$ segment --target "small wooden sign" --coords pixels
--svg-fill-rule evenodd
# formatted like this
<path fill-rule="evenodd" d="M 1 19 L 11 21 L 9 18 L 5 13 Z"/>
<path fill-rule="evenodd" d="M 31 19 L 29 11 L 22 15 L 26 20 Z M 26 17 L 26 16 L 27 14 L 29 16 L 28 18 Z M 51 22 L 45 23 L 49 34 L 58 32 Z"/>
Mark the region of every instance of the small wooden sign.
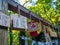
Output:
<path fill-rule="evenodd" d="M 10 17 L 5 14 L 1 12 L 0 13 L 0 25 L 8 27 L 10 26 Z"/>
<path fill-rule="evenodd" d="M 10 20 L 9 16 L 5 15 L 3 15 L 2 18 L 3 18 L 2 21 L 2 25 L 5 26 L 9 27 L 10 25 Z"/>
<path fill-rule="evenodd" d="M 20 27 L 19 17 L 18 19 L 17 17 L 13 19 L 13 27 L 17 28 L 21 28 Z"/>
<path fill-rule="evenodd" d="M 57 32 L 53 31 L 53 29 L 49 27 L 48 29 L 50 32 L 50 36 L 53 37 L 57 37 Z"/>
<path fill-rule="evenodd" d="M 20 18 L 20 27 L 23 28 L 27 29 L 27 18 L 21 15 L 20 16 L 19 20 Z"/>
<path fill-rule="evenodd" d="M 27 18 L 23 16 L 20 15 L 18 18 L 18 15 L 14 14 L 15 15 L 12 14 L 11 18 L 13 21 L 13 27 L 16 28 L 22 28 L 27 29 L 27 19 L 26 21 Z"/>

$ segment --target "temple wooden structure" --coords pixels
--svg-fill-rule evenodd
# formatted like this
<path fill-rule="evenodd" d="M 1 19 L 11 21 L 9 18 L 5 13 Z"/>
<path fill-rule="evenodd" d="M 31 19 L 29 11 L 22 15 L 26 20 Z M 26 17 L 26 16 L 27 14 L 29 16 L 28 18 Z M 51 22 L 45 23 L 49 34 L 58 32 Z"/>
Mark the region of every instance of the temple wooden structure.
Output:
<path fill-rule="evenodd" d="M 54 28 L 57 31 L 57 34 L 59 39 L 60 38 L 60 28 L 56 26 L 53 25 L 52 23 L 51 23 L 46 20 L 45 19 L 37 15 L 37 14 L 35 14 L 33 12 L 25 8 L 26 8 L 16 2 L 12 0 L 3 0 L 4 1 L 0 0 L 1 1 L 3 2 L 3 7 L 5 3 L 8 5 L 5 8 L 7 7 L 7 10 L 9 10 L 18 13 L 18 7 L 19 7 L 20 13 L 22 15 L 30 19 L 30 15 L 31 15 L 32 20 L 36 20 L 37 22 L 39 22 L 39 20 L 47 25 L 46 26 L 50 26 L 51 28 Z M 8 34 L 8 27 L 7 27 L 0 25 L 0 33 L 1 33 L 0 37 L 3 37 L 3 39 L 4 39 L 3 41 L 0 39 L 1 40 L 0 43 L 1 43 L 1 45 L 9 45 L 7 44 L 7 41 L 4 41 L 4 40 L 7 40 L 7 34 Z M 14 28 L 14 27 L 12 29 L 17 29 L 17 30 L 26 30 L 22 28 Z M 1 12 L 4 12 L 4 11 L 1 11 Z M 4 43 L 1 43 L 1 41 Z M 2 29 L 3 31 L 1 31 Z M 7 12 L 6 12 L 7 15 Z M 5 36 L 3 37 L 3 36 Z M 4 37 L 6 37 L 4 38 Z M 3 33 L 2 32 L 3 32 Z"/>

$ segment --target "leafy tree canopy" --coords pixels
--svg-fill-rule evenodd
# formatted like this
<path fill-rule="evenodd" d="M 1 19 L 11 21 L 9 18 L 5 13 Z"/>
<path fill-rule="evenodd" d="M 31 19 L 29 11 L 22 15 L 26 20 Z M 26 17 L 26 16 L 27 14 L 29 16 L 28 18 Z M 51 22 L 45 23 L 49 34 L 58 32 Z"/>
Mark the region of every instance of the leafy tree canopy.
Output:
<path fill-rule="evenodd" d="M 52 23 L 57 26 L 60 26 L 60 22 L 59 24 L 60 20 L 60 11 L 59 13 L 60 9 L 60 0 L 53 2 L 51 1 L 53 0 L 38 0 L 36 3 L 36 5 L 34 5 L 27 7 L 29 9 L 36 14 L 37 14 L 42 17 L 46 19 L 48 21 Z M 55 4 L 55 6 L 57 7 L 53 8 Z M 52 5 L 52 3 L 53 3 L 53 4 Z"/>

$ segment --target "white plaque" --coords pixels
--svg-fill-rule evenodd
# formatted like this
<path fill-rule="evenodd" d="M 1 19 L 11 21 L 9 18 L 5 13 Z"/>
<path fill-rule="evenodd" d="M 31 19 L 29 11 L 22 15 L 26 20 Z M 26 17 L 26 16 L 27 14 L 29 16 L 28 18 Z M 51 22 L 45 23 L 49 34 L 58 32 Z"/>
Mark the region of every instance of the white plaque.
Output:
<path fill-rule="evenodd" d="M 27 18 L 23 16 L 20 15 L 20 19 L 19 17 L 20 21 L 20 27 L 23 28 L 27 29 Z"/>
<path fill-rule="evenodd" d="M 3 15 L 2 18 L 3 18 L 2 21 L 2 25 L 5 26 L 9 27 L 10 25 L 10 20 L 9 16 L 5 15 Z"/>
<path fill-rule="evenodd" d="M 2 26 L 6 26 L 6 27 L 10 26 L 10 17 L 1 12 L 0 12 L 1 20 L 0 19 L 1 23 L 0 23 Z M 2 23 L 2 24 L 1 24 Z"/>
<path fill-rule="evenodd" d="M 22 28 L 27 29 L 27 22 L 26 17 L 20 15 L 20 16 L 19 18 L 17 14 L 11 14 L 11 20 L 13 20 L 13 27 L 18 28 Z"/>
<path fill-rule="evenodd" d="M 21 28 L 20 27 L 19 23 L 20 24 L 19 22 L 19 18 L 14 18 L 13 21 L 13 27 L 17 28 Z"/>

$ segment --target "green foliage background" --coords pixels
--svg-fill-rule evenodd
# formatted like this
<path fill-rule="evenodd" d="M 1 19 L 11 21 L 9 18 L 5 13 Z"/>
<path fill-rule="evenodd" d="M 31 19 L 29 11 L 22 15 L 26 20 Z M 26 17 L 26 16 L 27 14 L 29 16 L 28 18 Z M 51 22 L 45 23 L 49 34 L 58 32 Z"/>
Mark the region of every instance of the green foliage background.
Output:
<path fill-rule="evenodd" d="M 29 9 L 36 14 L 37 14 L 45 19 L 56 26 L 59 26 L 60 28 L 60 22 L 59 24 L 60 20 L 60 1 L 58 0 L 56 2 L 52 2 L 52 0 L 38 0 L 36 3 L 36 5 L 28 6 L 27 8 Z M 54 3 L 54 4 L 56 7 L 57 8 L 53 8 L 53 4 L 52 3 Z"/>

